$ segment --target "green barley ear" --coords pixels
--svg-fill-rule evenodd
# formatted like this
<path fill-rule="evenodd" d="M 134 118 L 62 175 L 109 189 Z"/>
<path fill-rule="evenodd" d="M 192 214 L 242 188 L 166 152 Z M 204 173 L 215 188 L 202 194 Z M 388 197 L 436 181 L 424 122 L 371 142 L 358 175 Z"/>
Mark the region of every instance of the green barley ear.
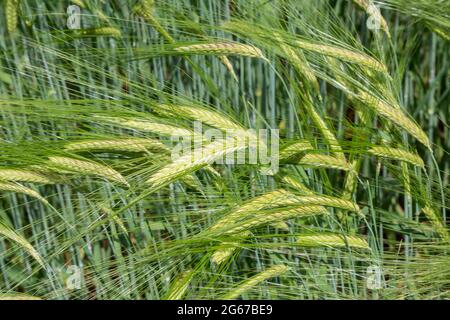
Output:
<path fill-rule="evenodd" d="M 42 298 L 26 294 L 22 293 L 15 293 L 8 292 L 4 293 L 0 292 L 0 301 L 3 300 L 3 301 L 12 300 L 36 300 L 43 300 Z"/>
<path fill-rule="evenodd" d="M 229 117 L 216 111 L 201 107 L 197 106 L 179 105 L 175 105 L 159 104 L 154 106 L 155 111 L 159 113 L 168 114 L 172 116 L 179 116 L 202 122 L 210 126 L 223 130 L 244 130 L 244 127 Z"/>
<path fill-rule="evenodd" d="M 302 235 L 297 237 L 297 242 L 300 246 L 307 247 L 347 247 L 364 249 L 371 250 L 366 240 L 362 238 L 354 236 L 348 236 L 333 234 L 318 234 L 316 235 Z"/>
<path fill-rule="evenodd" d="M 166 298 L 166 300 L 181 300 L 185 294 L 189 286 L 190 282 L 195 274 L 195 270 L 187 270 L 182 273 L 175 279 L 171 285 L 169 292 Z"/>
<path fill-rule="evenodd" d="M 445 242 L 450 243 L 450 235 L 447 228 L 439 217 L 437 213 L 429 206 L 427 206 L 422 209 L 422 211 L 431 223 L 433 227 L 440 236 Z"/>
<path fill-rule="evenodd" d="M 13 230 L 8 227 L 1 222 L 0 223 L 0 235 L 18 244 L 43 267 L 45 266 L 44 262 L 41 256 L 28 241 L 18 234 Z M 0 191 L 1 189 L 1 183 L 0 185 Z"/>
<path fill-rule="evenodd" d="M 286 220 L 295 218 L 308 217 L 316 215 L 325 215 L 329 213 L 323 206 L 315 205 L 306 205 L 290 209 L 280 208 L 267 211 L 263 211 L 255 213 L 247 218 L 230 225 L 225 225 L 222 221 L 220 225 L 221 230 L 217 227 L 219 234 L 233 235 L 244 231 L 245 232 L 251 229 L 265 225 L 273 225 L 282 222 Z"/>
<path fill-rule="evenodd" d="M 13 34 L 17 31 L 18 21 L 18 16 L 19 0 L 5 0 L 5 4 L 6 24 L 7 30 L 9 34 Z"/>
<path fill-rule="evenodd" d="M 174 39 L 172 37 L 163 27 L 156 18 L 154 14 L 154 1 L 146 0 L 141 0 L 134 6 L 133 11 L 135 14 L 141 17 L 155 29 L 166 41 L 170 43 L 174 43 Z"/>
<path fill-rule="evenodd" d="M 0 181 L 6 181 L 27 182 L 31 183 L 50 184 L 54 184 L 55 182 L 43 174 L 27 170 L 17 169 L 0 169 Z"/>
<path fill-rule="evenodd" d="M 168 151 L 168 148 L 162 143 L 155 139 L 145 138 L 132 138 L 128 139 L 115 139 L 93 140 L 88 140 L 73 142 L 67 144 L 64 149 L 67 151 L 76 152 L 85 152 L 104 151 L 106 150 L 111 151 L 142 152 L 146 152 L 147 150 L 164 151 Z"/>
<path fill-rule="evenodd" d="M 297 158 L 300 155 L 306 151 L 309 151 L 314 149 L 310 142 L 306 140 L 300 140 L 291 143 L 283 147 L 280 151 L 280 162 L 287 161 Z"/>
<path fill-rule="evenodd" d="M 309 41 L 305 40 L 296 40 L 294 43 L 297 47 L 304 50 L 309 51 L 336 58 L 347 62 L 352 63 L 366 67 L 380 72 L 388 75 L 388 70 L 386 66 L 377 60 L 366 54 L 352 51 L 342 48 L 336 46 L 319 44 L 313 43 Z"/>
<path fill-rule="evenodd" d="M 214 230 L 219 229 L 232 224 L 236 222 L 236 220 L 250 213 L 260 210 L 278 206 L 283 199 L 286 199 L 291 193 L 283 189 L 278 189 L 259 196 L 252 199 L 248 201 L 242 205 L 236 208 L 226 215 L 217 221 L 209 230 Z"/>
<path fill-rule="evenodd" d="M 104 36 L 108 36 L 116 38 L 120 38 L 122 34 L 120 30 L 114 27 L 100 27 L 98 28 L 80 29 L 71 31 L 70 34 L 73 37 L 93 37 Z"/>
<path fill-rule="evenodd" d="M 232 239 L 237 238 L 237 240 L 229 241 L 225 241 L 220 245 L 224 247 L 218 249 L 212 254 L 211 258 L 211 262 L 216 265 L 220 265 L 222 264 L 230 258 L 236 251 L 240 249 L 240 243 L 245 240 L 245 238 L 249 236 L 251 232 L 245 231 L 243 232 L 235 235 Z"/>
<path fill-rule="evenodd" d="M 422 159 L 418 154 L 412 153 L 402 149 L 389 147 L 380 146 L 371 147 L 368 151 L 372 154 L 381 157 L 389 158 L 392 159 L 407 162 L 419 167 L 424 168 L 424 163 Z"/>
<path fill-rule="evenodd" d="M 248 144 L 244 143 L 245 144 L 240 143 L 236 137 L 230 137 L 232 138 L 217 140 L 208 144 L 199 150 L 194 149 L 191 154 L 181 156 L 173 162 L 163 167 L 146 181 L 151 187 L 155 191 L 168 184 L 179 179 L 184 176 L 203 168 L 211 164 L 216 160 L 221 159 L 228 154 L 244 150 L 248 148 Z"/>
<path fill-rule="evenodd" d="M 161 123 L 158 123 L 146 120 L 114 117 L 96 116 L 95 118 L 101 121 L 112 124 L 119 127 L 134 129 L 139 131 L 156 133 L 156 134 L 164 136 L 189 136 L 194 134 L 191 130 Z"/>
<path fill-rule="evenodd" d="M 39 193 L 29 188 L 16 183 L 2 182 L 0 180 L 0 191 L 6 191 L 24 194 L 37 199 L 46 205 L 48 205 L 48 203 L 46 199 L 42 197 Z"/>
<path fill-rule="evenodd" d="M 327 168 L 341 170 L 346 171 L 350 171 L 354 169 L 352 167 L 345 159 L 333 156 L 318 154 L 307 154 L 302 157 L 298 163 L 300 165 L 321 168 Z"/>
<path fill-rule="evenodd" d="M 230 292 L 221 297 L 224 300 L 230 300 L 238 298 L 241 295 L 257 285 L 262 282 L 271 278 L 280 276 L 288 271 L 290 269 L 284 265 L 275 265 L 264 271 L 263 271 L 256 275 L 246 280 L 236 287 L 230 290 Z"/>
<path fill-rule="evenodd" d="M 357 96 L 359 100 L 367 105 L 371 108 L 376 112 L 380 114 L 388 120 L 396 124 L 431 150 L 431 145 L 429 141 L 428 137 L 422 129 L 401 110 L 399 106 L 391 106 L 384 102 L 369 94 L 364 92 L 360 92 Z"/>
<path fill-rule="evenodd" d="M 294 178 L 290 176 L 285 176 L 282 178 L 282 182 L 289 185 L 291 187 L 295 189 L 299 192 L 306 195 L 310 195 L 314 194 L 314 192 L 308 188 L 301 182 L 299 180 Z"/>
<path fill-rule="evenodd" d="M 187 55 L 201 55 L 230 56 L 228 55 L 244 56 L 263 59 L 263 60 L 268 61 L 260 49 L 252 45 L 230 42 L 219 42 L 215 43 L 198 44 L 183 46 L 179 46 L 174 49 L 176 52 Z"/>
<path fill-rule="evenodd" d="M 83 0 L 70 0 L 73 4 L 79 6 L 81 8 L 85 8 L 86 6 Z"/>
<path fill-rule="evenodd" d="M 74 158 L 55 156 L 51 156 L 53 157 L 49 157 L 49 164 L 61 169 L 85 175 L 92 175 L 101 177 L 113 182 L 129 187 L 129 184 L 121 174 L 115 170 L 109 167 L 90 161 L 74 159 Z"/>

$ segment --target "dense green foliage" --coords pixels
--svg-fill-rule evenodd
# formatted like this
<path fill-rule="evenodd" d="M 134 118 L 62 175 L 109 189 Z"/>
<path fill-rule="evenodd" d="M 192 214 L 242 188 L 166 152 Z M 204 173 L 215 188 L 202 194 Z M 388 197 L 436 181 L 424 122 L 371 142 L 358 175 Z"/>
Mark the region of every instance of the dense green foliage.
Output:
<path fill-rule="evenodd" d="M 450 2 L 437 0 L 188 0 L 80 0 L 74 1 L 2 0 L 0 17 L 0 298 L 89 299 L 450 299 L 450 237 L 446 222 L 450 199 L 449 187 L 450 51 Z M 280 169 L 269 176 L 266 164 L 213 164 L 214 153 L 194 163 L 185 157 L 172 161 L 173 133 L 189 136 L 199 120 L 205 128 L 279 129 Z M 81 29 L 67 29 L 69 4 L 81 7 Z M 219 139 L 215 144 L 227 149 Z"/>

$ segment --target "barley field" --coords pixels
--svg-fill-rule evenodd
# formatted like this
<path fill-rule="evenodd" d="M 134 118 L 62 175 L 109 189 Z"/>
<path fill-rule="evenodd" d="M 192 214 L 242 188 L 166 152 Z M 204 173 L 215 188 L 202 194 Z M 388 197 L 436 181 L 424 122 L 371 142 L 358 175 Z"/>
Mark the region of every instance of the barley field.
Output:
<path fill-rule="evenodd" d="M 145 300 L 178 299 L 450 299 L 450 236 L 448 224 L 450 201 L 450 1 L 444 0 L 207 0 L 2 0 L 0 7 L 0 300 L 21 299 Z"/>

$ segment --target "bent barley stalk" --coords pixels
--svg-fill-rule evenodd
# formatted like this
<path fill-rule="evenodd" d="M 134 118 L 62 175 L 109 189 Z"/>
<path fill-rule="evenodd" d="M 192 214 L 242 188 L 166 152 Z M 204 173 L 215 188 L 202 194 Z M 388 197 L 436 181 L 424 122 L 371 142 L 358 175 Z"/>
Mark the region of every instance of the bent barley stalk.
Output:
<path fill-rule="evenodd" d="M 369 148 L 369 153 L 378 156 L 397 160 L 407 162 L 419 167 L 424 168 L 424 163 L 422 159 L 419 155 L 400 149 L 396 148 L 379 146 Z"/>
<path fill-rule="evenodd" d="M 56 156 L 51 156 L 49 159 L 50 164 L 65 170 L 87 175 L 92 175 L 101 177 L 113 182 L 116 182 L 122 185 L 129 187 L 129 184 L 121 174 L 115 170 L 107 166 L 92 162 L 93 161 L 80 160 L 72 158 Z"/>
<path fill-rule="evenodd" d="M 51 184 L 56 183 L 47 177 L 43 174 L 34 172 L 33 171 L 14 169 L 0 169 L 0 181 L 11 181 L 28 182 L 32 183 Z"/>
<path fill-rule="evenodd" d="M 41 256 L 29 242 L 21 236 L 1 222 L 0 223 L 0 235 L 5 237 L 10 240 L 17 243 L 18 244 L 43 267 L 45 266 L 44 262 Z M 1 189 L 1 183 L 0 185 L 0 191 Z"/>
<path fill-rule="evenodd" d="M 354 236 L 349 236 L 330 234 L 319 234 L 317 235 L 305 235 L 297 236 L 297 244 L 307 247 L 324 247 L 322 246 L 331 247 L 347 247 L 364 249 L 371 250 L 366 240 L 362 238 Z"/>
<path fill-rule="evenodd" d="M 228 293 L 222 296 L 222 299 L 226 300 L 230 300 L 235 299 L 253 287 L 262 282 L 266 280 L 271 278 L 280 276 L 288 271 L 290 269 L 284 265 L 275 265 L 264 271 L 263 271 L 256 275 L 246 280 L 239 285 L 235 288 L 231 289 Z"/>
<path fill-rule="evenodd" d="M 43 203 L 47 205 L 49 204 L 46 199 L 42 197 L 39 193 L 29 188 L 16 183 L 1 182 L 0 180 L 0 191 L 8 191 L 17 193 L 21 193 L 37 199 L 39 200 Z"/>

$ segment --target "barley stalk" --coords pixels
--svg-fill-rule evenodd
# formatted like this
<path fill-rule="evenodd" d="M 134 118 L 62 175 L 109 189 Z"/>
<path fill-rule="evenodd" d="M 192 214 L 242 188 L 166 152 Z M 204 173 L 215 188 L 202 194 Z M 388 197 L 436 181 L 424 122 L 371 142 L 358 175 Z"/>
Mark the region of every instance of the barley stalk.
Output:
<path fill-rule="evenodd" d="M 239 296 L 258 284 L 268 279 L 279 276 L 283 274 L 288 271 L 288 267 L 284 265 L 275 265 L 246 280 L 236 287 L 232 289 L 226 294 L 221 298 L 225 300 L 230 300 L 238 298 Z"/>
<path fill-rule="evenodd" d="M 111 181 L 116 182 L 125 186 L 129 187 L 128 183 L 125 179 L 120 173 L 113 169 L 104 165 L 102 165 L 90 161 L 80 160 L 72 158 L 56 156 L 49 157 L 50 163 L 65 170 L 73 171 L 82 174 L 99 176 Z"/>
<path fill-rule="evenodd" d="M 421 157 L 417 154 L 409 152 L 408 151 L 396 148 L 379 146 L 376 146 L 369 149 L 369 153 L 377 156 L 382 157 L 393 159 L 410 163 L 416 166 L 424 168 L 424 163 Z"/>
<path fill-rule="evenodd" d="M 346 247 L 366 249 L 371 250 L 366 240 L 362 238 L 354 236 L 347 236 L 332 234 L 321 234 L 319 235 L 302 235 L 297 237 L 297 243 L 302 246 L 309 247 L 320 247 L 324 246 L 329 247 Z"/>
<path fill-rule="evenodd" d="M 11 169 L 0 169 L 0 181 L 15 181 L 35 183 L 49 184 L 53 184 L 54 182 L 43 174 L 27 170 Z"/>

